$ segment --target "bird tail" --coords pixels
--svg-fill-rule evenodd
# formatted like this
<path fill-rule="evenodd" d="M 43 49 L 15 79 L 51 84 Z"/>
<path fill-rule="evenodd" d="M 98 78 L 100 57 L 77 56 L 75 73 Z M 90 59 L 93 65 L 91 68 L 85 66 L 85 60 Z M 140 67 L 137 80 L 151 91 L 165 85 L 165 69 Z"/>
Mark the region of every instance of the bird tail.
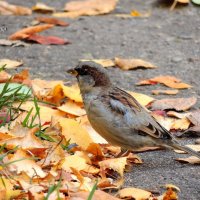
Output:
<path fill-rule="evenodd" d="M 196 157 L 200 159 L 200 153 L 197 152 L 186 146 L 182 146 L 175 141 L 174 140 L 172 146 L 176 149 L 181 150 L 187 153 Z"/>

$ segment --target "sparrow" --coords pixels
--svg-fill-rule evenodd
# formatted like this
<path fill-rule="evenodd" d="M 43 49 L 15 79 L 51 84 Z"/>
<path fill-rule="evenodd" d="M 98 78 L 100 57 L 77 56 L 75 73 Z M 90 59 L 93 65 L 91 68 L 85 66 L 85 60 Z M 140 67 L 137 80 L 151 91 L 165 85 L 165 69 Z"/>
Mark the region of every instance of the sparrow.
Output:
<path fill-rule="evenodd" d="M 125 91 L 114 85 L 111 81 L 106 70 L 101 65 L 91 61 L 86 61 L 78 64 L 78 66 L 68 71 L 70 73 L 76 76 L 87 115 L 92 127 L 104 138 L 111 144 L 122 147 L 122 149 L 131 150 L 137 150 L 145 146 L 154 147 L 156 146 L 168 149 L 179 149 L 199 158 L 200 160 L 200 154 L 197 152 L 185 146 L 180 145 L 173 135 L 160 124 L 155 119 L 136 99 Z"/>

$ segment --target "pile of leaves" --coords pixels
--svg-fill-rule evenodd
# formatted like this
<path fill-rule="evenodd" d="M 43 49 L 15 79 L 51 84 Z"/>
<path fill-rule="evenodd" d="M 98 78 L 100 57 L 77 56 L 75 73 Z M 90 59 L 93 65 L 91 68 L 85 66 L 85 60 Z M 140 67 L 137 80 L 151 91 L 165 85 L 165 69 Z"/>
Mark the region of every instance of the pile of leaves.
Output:
<path fill-rule="evenodd" d="M 91 126 L 87 118 L 78 86 L 74 85 L 69 86 L 65 85 L 63 81 L 49 81 L 37 79 L 30 79 L 29 72 L 25 70 L 11 76 L 5 69 L 11 69 L 23 64 L 22 62 L 5 59 L 1 59 L 0 63 L 5 65 L 1 68 L 0 75 L 0 118 L 0 172 L 1 176 L 0 185 L 0 190 L 5 199 L 13 198 L 18 199 L 76 199 L 77 196 L 81 199 L 106 199 L 153 199 L 177 199 L 177 193 L 178 189 L 174 186 L 168 184 L 166 193 L 157 197 L 149 191 L 135 188 L 126 188 L 119 190 L 116 197 L 101 191 L 107 189 L 120 189 L 123 184 L 124 171 L 128 170 L 133 164 L 141 164 L 142 160 L 132 152 L 124 154 L 119 147 L 112 146 L 105 141 Z M 175 98 L 158 100 L 143 94 L 127 91 L 139 101 L 144 106 L 152 110 L 151 114 L 167 129 L 173 131 L 181 130 L 195 132 L 199 135 L 199 110 L 188 112 L 182 112 L 187 110 L 197 102 L 195 97 L 180 99 Z M 191 86 L 174 77 L 167 76 L 163 76 L 141 81 L 139 84 L 154 84 L 161 83 L 177 89 L 190 88 Z M 184 162 L 199 163 L 198 159 L 193 157 L 188 159 L 178 159 Z M 126 69 L 133 64 L 133 60 L 125 59 Z M 150 66 L 149 62 L 139 60 L 139 66 L 144 65 Z M 108 60 L 101 60 L 96 60 L 107 67 Z M 200 150 L 200 145 L 191 145 L 190 147 L 198 151 Z M 122 66 L 123 60 L 116 59 L 119 66 Z M 153 150 L 149 147 L 145 147 L 139 151 Z"/>

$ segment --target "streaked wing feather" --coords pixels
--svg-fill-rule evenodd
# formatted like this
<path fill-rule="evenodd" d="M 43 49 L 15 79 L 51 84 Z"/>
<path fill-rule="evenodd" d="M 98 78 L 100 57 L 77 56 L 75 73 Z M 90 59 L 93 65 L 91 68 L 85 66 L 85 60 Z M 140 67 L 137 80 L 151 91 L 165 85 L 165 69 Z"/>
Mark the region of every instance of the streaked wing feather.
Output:
<path fill-rule="evenodd" d="M 132 128 L 140 134 L 147 135 L 149 135 L 155 138 L 167 138 L 165 139 L 171 138 L 171 134 L 165 129 L 147 112 L 136 100 L 136 99 L 124 91 L 118 88 L 114 88 L 109 94 L 110 98 L 110 102 L 109 103 L 111 107 L 116 113 L 120 114 L 124 117 L 128 127 Z"/>

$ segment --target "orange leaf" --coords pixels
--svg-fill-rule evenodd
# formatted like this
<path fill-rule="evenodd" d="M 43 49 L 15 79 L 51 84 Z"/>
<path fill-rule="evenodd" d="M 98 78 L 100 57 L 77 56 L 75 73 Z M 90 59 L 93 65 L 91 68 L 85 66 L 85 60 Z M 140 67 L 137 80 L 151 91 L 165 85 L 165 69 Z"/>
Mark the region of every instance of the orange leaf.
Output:
<path fill-rule="evenodd" d="M 191 88 L 192 86 L 185 83 L 181 82 L 181 80 L 176 78 L 177 77 L 171 76 L 159 76 L 149 79 L 141 81 L 136 85 L 150 85 L 154 84 L 161 83 L 167 86 L 168 87 L 178 89 L 182 89 Z"/>
<path fill-rule="evenodd" d="M 59 20 L 55 18 L 45 17 L 37 17 L 36 20 L 43 23 L 52 24 L 60 26 L 67 26 L 70 24 L 65 22 L 66 21 Z"/>
<path fill-rule="evenodd" d="M 41 32 L 45 30 L 53 27 L 55 25 L 49 24 L 44 24 L 46 25 L 41 25 L 33 26 L 26 28 L 23 29 L 18 31 L 15 33 L 9 36 L 9 39 L 12 40 L 19 40 L 27 38 L 27 37 L 36 33 Z"/>
<path fill-rule="evenodd" d="M 55 12 L 53 11 L 56 10 L 52 7 L 46 5 L 46 4 L 39 2 L 37 3 L 36 4 L 36 5 L 32 7 L 32 10 L 36 12 L 47 13 Z"/>

